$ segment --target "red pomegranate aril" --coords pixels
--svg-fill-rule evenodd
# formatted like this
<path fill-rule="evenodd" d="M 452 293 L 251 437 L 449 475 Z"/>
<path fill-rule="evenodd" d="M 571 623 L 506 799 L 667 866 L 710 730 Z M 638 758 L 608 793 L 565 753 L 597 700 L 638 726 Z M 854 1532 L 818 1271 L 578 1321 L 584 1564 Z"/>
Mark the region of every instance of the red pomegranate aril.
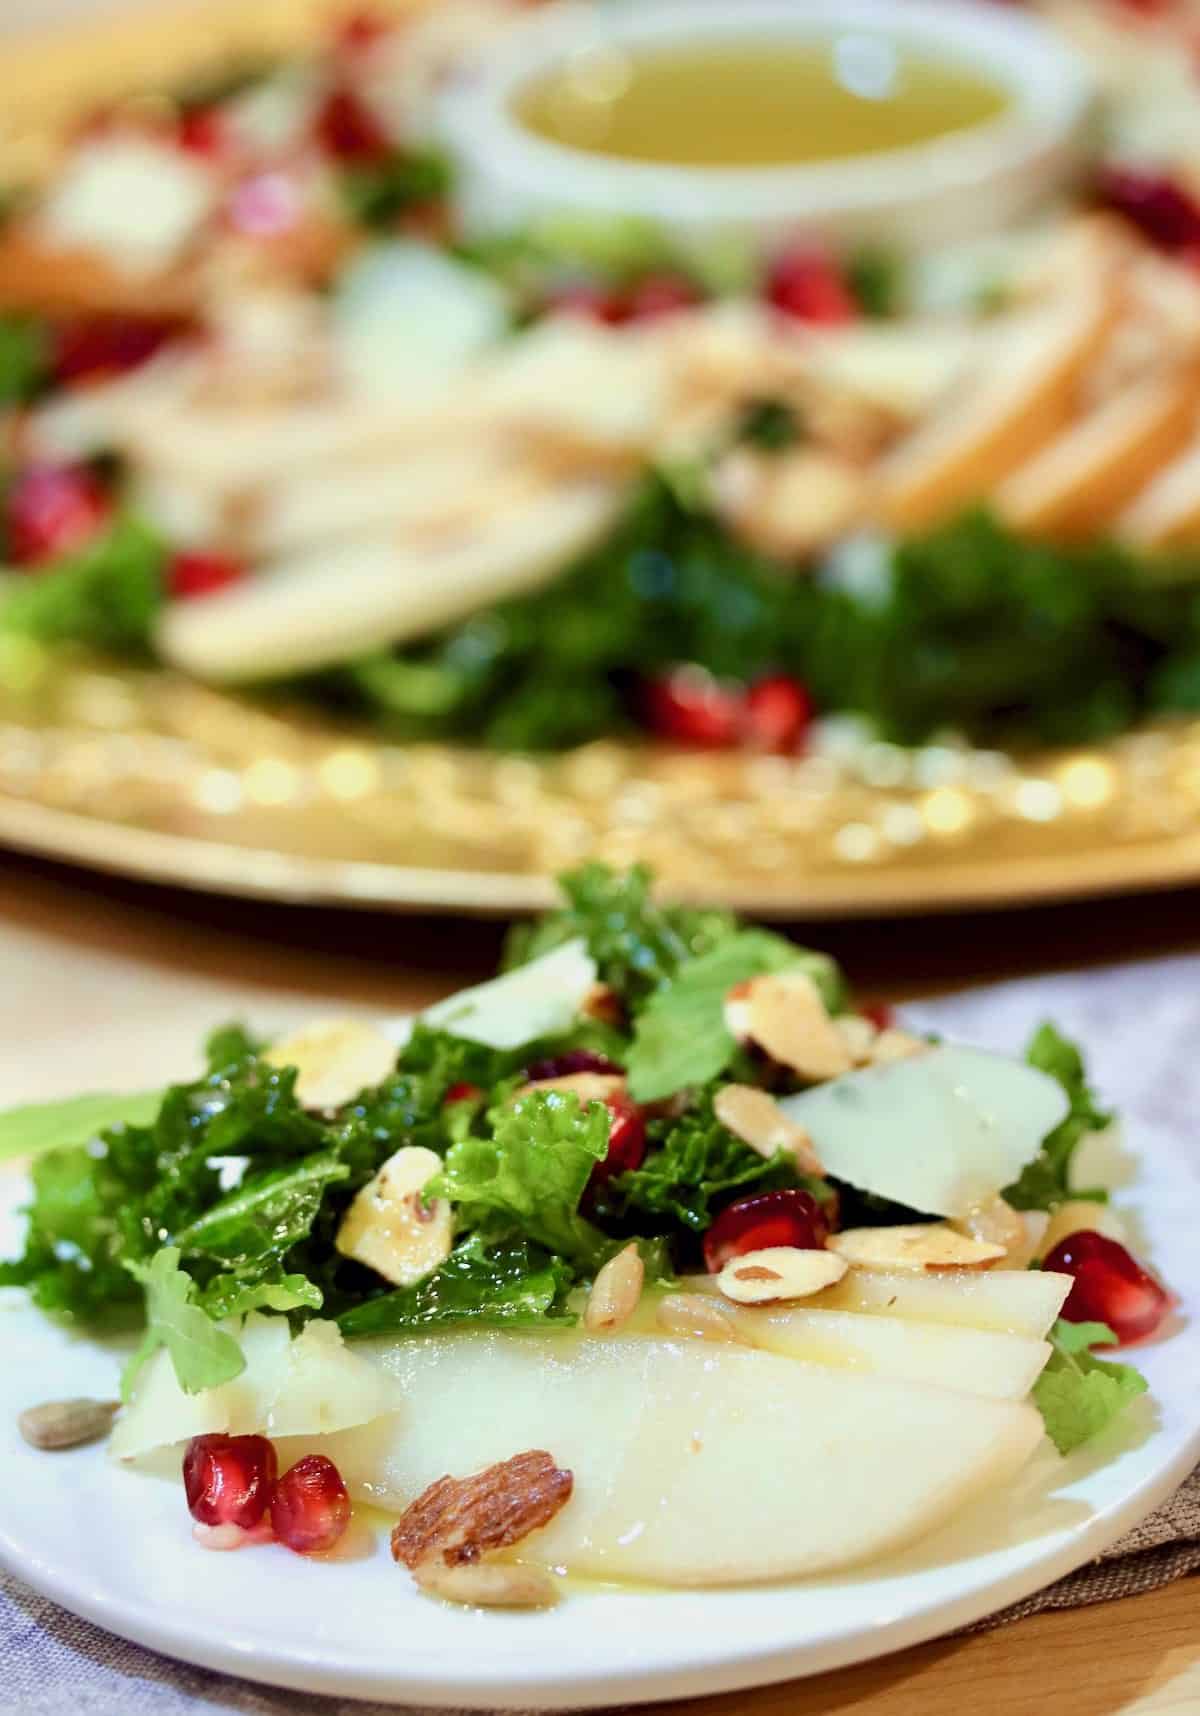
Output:
<path fill-rule="evenodd" d="M 647 1140 L 645 1116 L 640 1107 L 624 1092 L 616 1092 L 604 1100 L 610 1114 L 608 1150 L 604 1158 L 596 1162 L 588 1183 L 593 1190 L 620 1174 L 640 1168 L 645 1156 Z"/>
<path fill-rule="evenodd" d="M 302 1458 L 277 1481 L 271 1505 L 271 1517 L 276 1537 L 288 1547 L 301 1554 L 320 1553 L 333 1547 L 345 1532 L 350 1519 L 351 1503 L 346 1487 L 336 1466 L 326 1456 L 311 1454 Z"/>
<path fill-rule="evenodd" d="M 183 1457 L 183 1476 L 188 1508 L 195 1521 L 208 1526 L 233 1525 L 249 1530 L 261 1522 L 270 1504 L 277 1473 L 277 1456 L 271 1441 L 259 1435 L 230 1436 L 223 1433 L 193 1437 Z"/>
<path fill-rule="evenodd" d="M 794 753 L 800 749 L 813 717 L 813 703 L 805 687 L 790 676 L 780 674 L 761 679 L 747 689 L 743 698 L 743 723 L 746 742 L 754 748 L 780 754 Z"/>
<path fill-rule="evenodd" d="M 605 1056 L 593 1051 L 581 1049 L 567 1051 L 560 1055 L 539 1060 L 528 1065 L 524 1075 L 527 1082 L 534 1083 L 585 1072 L 611 1075 L 623 1073 L 624 1069 Z"/>
<path fill-rule="evenodd" d="M 173 556 L 168 566 L 167 583 L 169 594 L 176 599 L 193 599 L 211 595 L 240 581 L 246 574 L 246 564 L 236 556 L 212 551 L 180 551 Z"/>
<path fill-rule="evenodd" d="M 51 365 L 55 379 L 64 384 L 101 380 L 133 370 L 153 357 L 169 337 L 171 330 L 166 323 L 133 317 L 80 318 L 60 324 L 53 334 Z"/>
<path fill-rule="evenodd" d="M 480 1100 L 485 1094 L 481 1087 L 468 1081 L 458 1081 L 449 1086 L 443 1098 L 443 1107 L 463 1102 L 474 1102 Z"/>
<path fill-rule="evenodd" d="M 316 138 L 326 153 L 338 160 L 361 163 L 377 160 L 389 152 L 389 141 L 382 127 L 361 99 L 349 88 L 333 88 L 325 98 L 318 110 L 314 123 Z"/>
<path fill-rule="evenodd" d="M 650 320 L 694 307 L 701 302 L 700 292 L 686 276 L 668 273 L 659 273 L 646 276 L 625 294 L 624 319 L 634 322 Z"/>
<path fill-rule="evenodd" d="M 1151 243 L 1167 251 L 1190 251 L 1200 245 L 1200 204 L 1174 179 L 1166 175 L 1113 165 L 1102 172 L 1098 187 L 1100 202 L 1136 226 Z"/>
<path fill-rule="evenodd" d="M 218 157 L 225 150 L 229 141 L 228 128 L 219 107 L 202 106 L 189 109 L 181 113 L 178 120 L 177 139 L 180 148 L 186 152 L 210 159 Z"/>
<path fill-rule="evenodd" d="M 853 293 L 837 264 L 824 252 L 808 248 L 789 250 L 775 260 L 768 272 L 763 291 L 765 299 L 781 313 L 796 319 L 819 324 L 836 325 L 856 320 L 859 312 Z"/>
<path fill-rule="evenodd" d="M 103 530 L 111 517 L 112 503 L 91 471 L 80 465 L 39 465 L 26 468 L 10 483 L 5 506 L 4 526 L 8 560 L 17 565 L 30 566 L 59 558 L 85 546 Z"/>
<path fill-rule="evenodd" d="M 365 9 L 351 12 L 336 25 L 334 41 L 335 47 L 350 53 L 357 53 L 370 48 L 378 41 L 390 34 L 393 27 L 392 23 L 381 14 Z"/>
<path fill-rule="evenodd" d="M 883 1002 L 858 1006 L 858 1013 L 869 1021 L 880 1032 L 891 1028 L 895 1022 L 895 1009 L 889 1004 Z"/>
<path fill-rule="evenodd" d="M 703 1249 L 706 1268 L 712 1273 L 718 1273 L 728 1261 L 751 1251 L 773 1247 L 795 1247 L 803 1249 L 823 1249 L 829 1232 L 828 1222 L 819 1202 L 809 1193 L 798 1188 L 780 1190 L 748 1196 L 729 1205 L 718 1215 L 704 1236 Z"/>
<path fill-rule="evenodd" d="M 678 744 L 695 748 L 718 749 L 735 748 L 741 743 L 743 700 L 741 689 L 723 684 L 702 668 L 684 665 L 647 684 L 644 696 L 644 713 L 647 726 L 657 736 Z"/>
<path fill-rule="evenodd" d="M 1138 1262 L 1120 1242 L 1092 1230 L 1074 1232 L 1054 1246 L 1042 1261 L 1044 1270 L 1071 1275 L 1075 1280 L 1060 1315 L 1071 1322 L 1100 1322 L 1109 1325 L 1122 1344 L 1145 1338 L 1155 1332 L 1169 1311 L 1171 1302 L 1169 1294 Z"/>

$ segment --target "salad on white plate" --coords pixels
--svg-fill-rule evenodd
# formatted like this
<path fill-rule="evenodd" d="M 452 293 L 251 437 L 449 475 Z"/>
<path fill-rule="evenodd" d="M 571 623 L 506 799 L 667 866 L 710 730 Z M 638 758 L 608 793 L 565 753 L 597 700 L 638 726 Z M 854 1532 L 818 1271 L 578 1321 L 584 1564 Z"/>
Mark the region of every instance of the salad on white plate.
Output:
<path fill-rule="evenodd" d="M 1172 1296 L 1130 1251 L 1103 1189 L 1073 1183 L 1078 1145 L 1106 1126 L 1075 1046 L 1043 1023 L 1020 1061 L 911 1034 L 881 1009 L 857 1007 L 832 960 L 725 914 L 656 904 L 647 873 L 590 865 L 563 878 L 564 907 L 511 935 L 501 975 L 402 1022 L 331 1021 L 272 1042 L 230 1025 L 209 1038 L 205 1076 L 167 1089 L 26 1107 L 0 1117 L 0 1151 L 34 1157 L 24 1255 L 0 1267 L 0 1281 L 85 1335 L 142 1330 L 111 1400 L 73 1398 L 66 1369 L 60 1398 L 29 1401 L 19 1424 L 27 1443 L 57 1453 L 108 1437 L 112 1458 L 146 1474 L 183 1471 L 179 1513 L 201 1548 L 321 1556 L 338 1545 L 359 1503 L 391 1514 L 391 1552 L 429 1597 L 490 1608 L 550 1605 L 575 1577 L 647 1587 L 720 1586 L 815 1575 L 875 1562 L 1012 1484 L 1046 1438 L 1065 1455 L 1101 1433 L 1145 1391 L 1142 1376 L 1105 1350 L 1149 1337 L 1166 1319 Z"/>

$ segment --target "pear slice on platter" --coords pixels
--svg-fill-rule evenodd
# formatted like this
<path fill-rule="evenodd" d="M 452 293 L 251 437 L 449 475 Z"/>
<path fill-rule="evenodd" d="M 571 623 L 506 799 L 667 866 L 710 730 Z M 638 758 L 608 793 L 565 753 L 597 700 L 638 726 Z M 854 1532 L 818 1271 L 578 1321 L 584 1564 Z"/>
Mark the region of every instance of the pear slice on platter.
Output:
<path fill-rule="evenodd" d="M 922 1535 L 1014 1476 L 1042 1438 L 1042 1421 L 1033 1407 L 934 1387 L 828 1370 L 761 1352 L 683 1339 L 465 1333 L 359 1346 L 398 1382 L 404 1408 L 376 1423 L 321 1440 L 356 1496 L 399 1511 L 445 1472 L 462 1476 L 528 1449 L 545 1447 L 576 1479 L 572 1498 L 547 1528 L 521 1544 L 522 1557 L 590 1576 L 685 1585 L 742 1582 L 819 1573 L 869 1560 Z"/>
<path fill-rule="evenodd" d="M 1053 1272 L 1018 1270 L 957 1271 L 944 1274 L 892 1274 L 851 1270 L 842 1280 L 807 1303 L 813 1309 L 870 1314 L 881 1317 L 1011 1334 L 1038 1340 L 1046 1334 L 1057 1317 L 1073 1282 L 1069 1276 Z M 689 1279 L 688 1288 L 699 1285 Z"/>

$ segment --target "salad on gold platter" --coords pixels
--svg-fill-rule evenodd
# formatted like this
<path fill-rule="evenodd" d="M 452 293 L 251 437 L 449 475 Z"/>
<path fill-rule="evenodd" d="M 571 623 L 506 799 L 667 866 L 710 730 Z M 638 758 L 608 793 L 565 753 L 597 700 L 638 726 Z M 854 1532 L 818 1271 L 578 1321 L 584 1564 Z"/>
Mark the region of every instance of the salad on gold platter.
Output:
<path fill-rule="evenodd" d="M 387 1512 L 392 1554 L 427 1596 L 486 1608 L 552 1605 L 571 1577 L 642 1587 L 726 1587 L 872 1566 L 1014 1486 L 1029 1462 L 1093 1446 L 1098 1462 L 1146 1427 L 1143 1377 L 1112 1351 L 1164 1332 L 1173 1297 L 1136 1252 L 1103 1187 L 1079 1182 L 1080 1146 L 1108 1126 L 1074 1044 L 1044 1022 L 1018 1060 L 916 1033 L 881 1008 L 857 1005 L 832 959 L 723 913 L 660 906 L 644 873 L 591 865 L 564 877 L 562 908 L 512 933 L 500 975 L 403 1021 L 337 1020 L 266 1040 L 235 1024 L 213 1032 L 200 1079 L 138 1094 L 84 1096 L 0 1116 L 4 1153 L 33 1156 L 24 1245 L 0 1278 L 86 1342 L 130 1330 L 136 1339 L 111 1398 L 75 1397 L 64 1347 L 60 1397 L 24 1401 L 20 1434 L 56 1461 L 105 1436 L 112 1460 L 136 1472 L 170 1474 L 196 1550 L 334 1553 L 359 1506 Z"/>

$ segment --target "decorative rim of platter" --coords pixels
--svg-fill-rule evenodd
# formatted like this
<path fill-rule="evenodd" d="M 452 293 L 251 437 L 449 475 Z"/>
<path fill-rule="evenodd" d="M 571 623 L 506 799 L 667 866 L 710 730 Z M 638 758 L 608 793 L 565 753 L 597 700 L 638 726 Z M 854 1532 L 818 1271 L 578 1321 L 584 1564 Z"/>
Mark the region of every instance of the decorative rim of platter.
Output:
<path fill-rule="evenodd" d="M 830 723 L 819 748 L 802 757 L 680 751 L 607 740 L 541 758 L 430 744 L 407 745 L 208 689 L 161 669 L 133 669 L 10 639 L 0 666 L 0 839 L 28 851 L 177 886 L 294 901 L 505 912 L 543 907 L 552 896 L 551 876 L 585 857 L 651 862 L 671 895 L 716 900 L 772 916 L 864 915 L 1006 905 L 1181 884 L 1200 878 L 1200 720 L 1163 721 L 1101 746 L 1012 754 L 946 741 L 909 750 L 865 737 L 852 723 Z"/>

